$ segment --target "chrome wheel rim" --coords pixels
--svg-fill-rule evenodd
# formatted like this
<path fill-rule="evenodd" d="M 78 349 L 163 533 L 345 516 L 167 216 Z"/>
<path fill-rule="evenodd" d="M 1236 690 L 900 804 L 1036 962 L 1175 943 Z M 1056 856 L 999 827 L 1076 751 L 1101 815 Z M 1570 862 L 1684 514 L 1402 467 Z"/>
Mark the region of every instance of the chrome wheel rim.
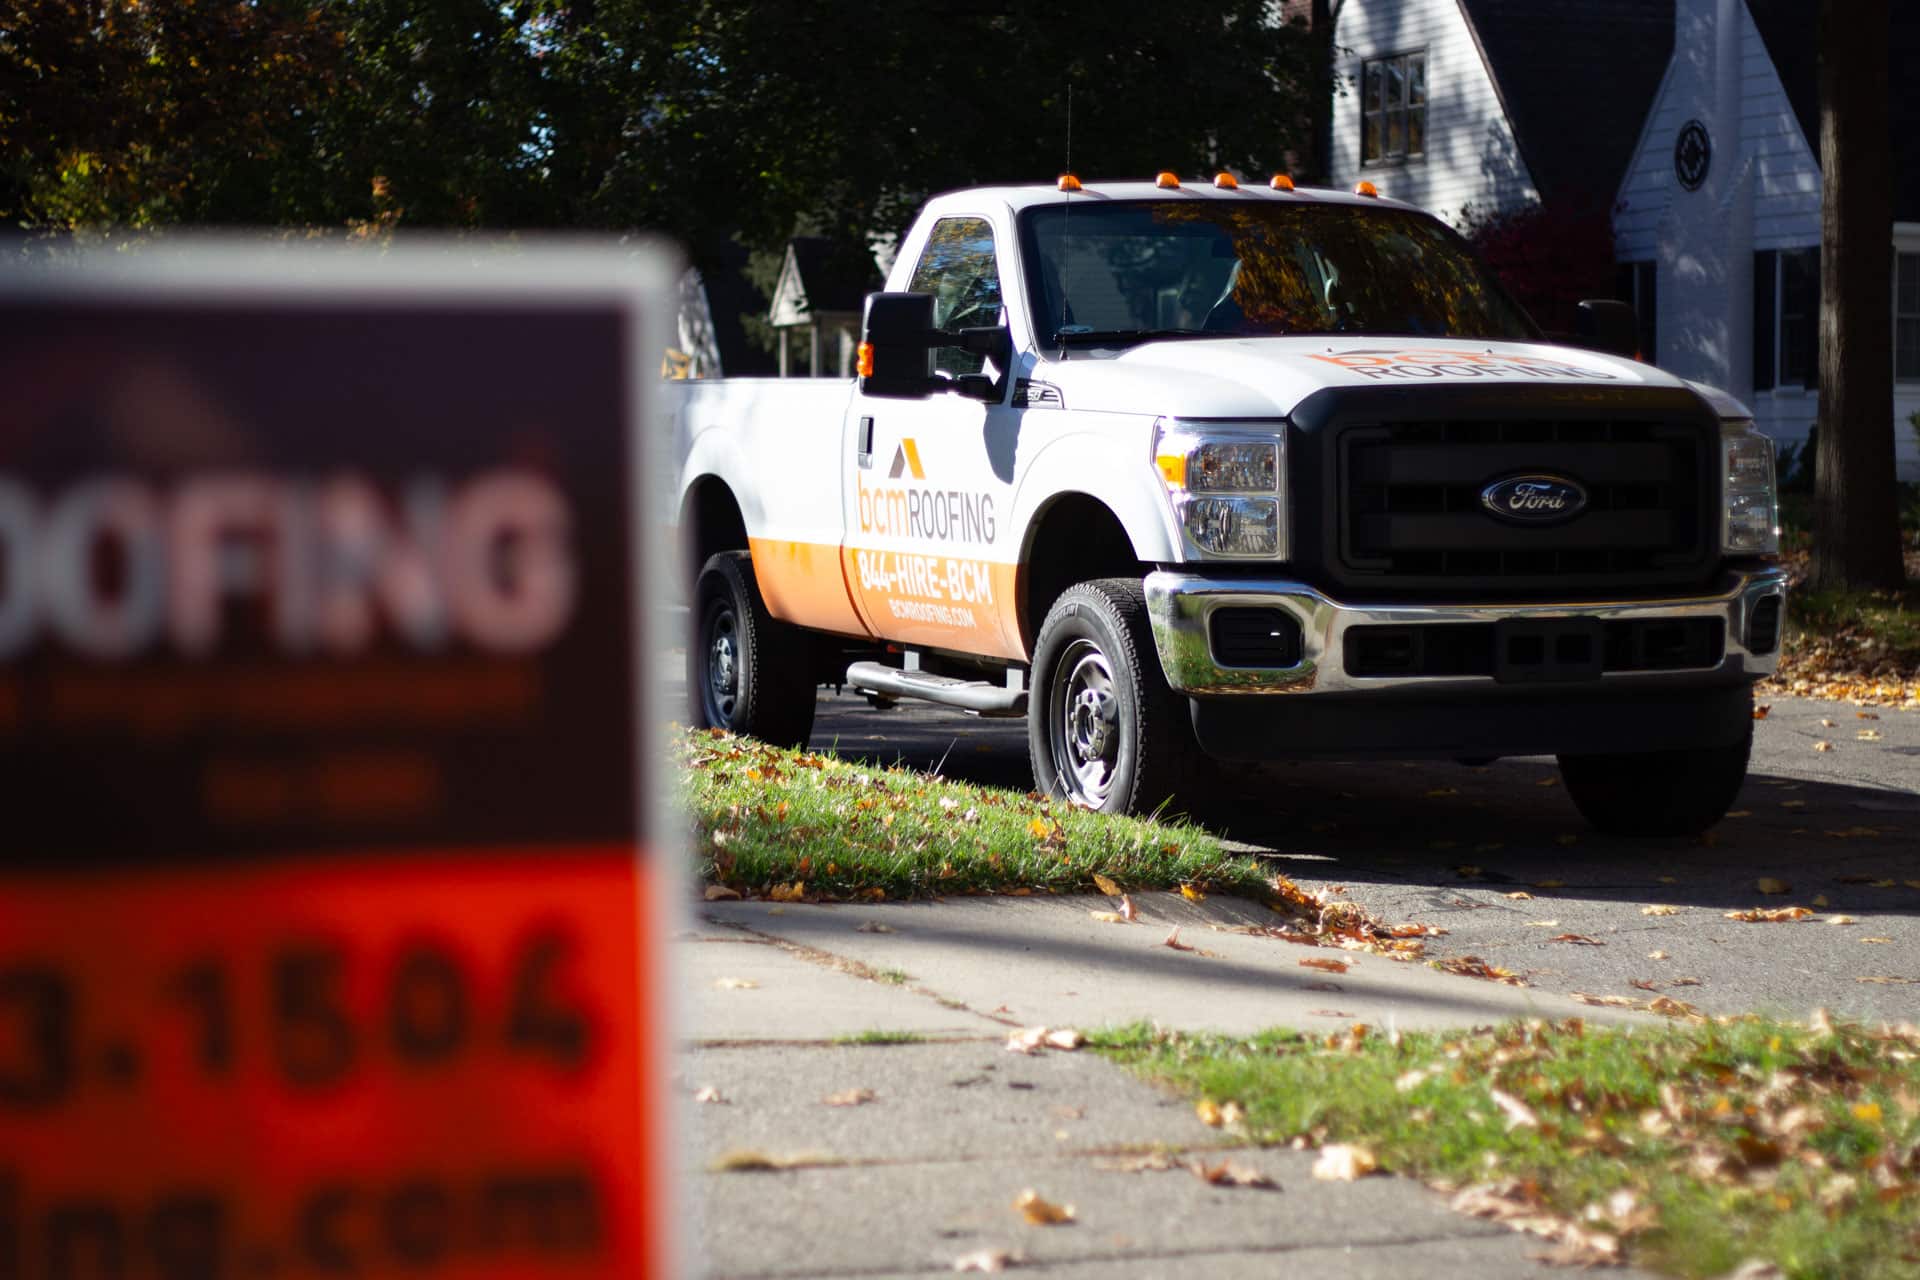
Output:
<path fill-rule="evenodd" d="M 707 625 L 705 670 L 702 691 L 706 717 L 711 725 L 731 728 L 739 697 L 739 640 L 736 614 L 731 608 L 722 605 L 711 611 Z"/>
<path fill-rule="evenodd" d="M 1071 802 L 1090 808 L 1103 808 L 1111 794 L 1116 777 L 1122 732 L 1120 699 L 1108 660 L 1094 644 L 1078 639 L 1068 646 L 1054 667 L 1049 693 L 1049 742 L 1059 788 Z"/>

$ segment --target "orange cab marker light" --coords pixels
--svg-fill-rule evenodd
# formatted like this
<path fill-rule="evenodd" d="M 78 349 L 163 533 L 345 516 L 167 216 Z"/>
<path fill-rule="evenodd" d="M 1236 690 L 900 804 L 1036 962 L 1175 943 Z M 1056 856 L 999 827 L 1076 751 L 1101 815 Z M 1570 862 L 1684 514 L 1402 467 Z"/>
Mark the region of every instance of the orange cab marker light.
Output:
<path fill-rule="evenodd" d="M 1156 187 L 1163 189 L 1177 189 L 1180 185 L 1177 175 L 1170 171 L 1161 171 L 1156 178 Z"/>
<path fill-rule="evenodd" d="M 1156 457 L 1155 462 L 1166 483 L 1172 488 L 1185 488 L 1186 455 L 1161 455 Z"/>
<path fill-rule="evenodd" d="M 1057 183 L 1057 189 L 1063 192 L 1076 192 L 1082 190 L 1082 184 L 1076 176 L 1070 173 L 1066 173 L 1059 176 Z"/>
<path fill-rule="evenodd" d="M 1379 192 L 1375 185 L 1369 181 L 1359 181 L 1353 189 L 1354 194 L 1366 197 L 1378 198 Z"/>
<path fill-rule="evenodd" d="M 1213 185 L 1217 188 L 1233 190 L 1238 188 L 1238 181 L 1232 174 L 1224 171 L 1216 174 L 1213 180 Z"/>
<path fill-rule="evenodd" d="M 1279 191 L 1291 191 L 1295 189 L 1294 183 L 1289 175 L 1282 173 L 1276 173 L 1271 178 L 1269 184 L 1272 189 Z"/>
<path fill-rule="evenodd" d="M 864 378 L 873 376 L 873 345 L 869 342 L 861 342 L 857 349 L 857 375 Z"/>

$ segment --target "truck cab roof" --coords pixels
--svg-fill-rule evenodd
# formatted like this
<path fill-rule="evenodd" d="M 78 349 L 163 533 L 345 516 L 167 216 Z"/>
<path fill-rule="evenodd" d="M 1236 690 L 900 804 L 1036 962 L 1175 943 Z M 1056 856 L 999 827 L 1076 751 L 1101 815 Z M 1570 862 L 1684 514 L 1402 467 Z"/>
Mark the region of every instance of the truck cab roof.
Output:
<path fill-rule="evenodd" d="M 1083 181 L 1079 191 L 1063 192 L 1053 183 L 973 187 L 947 192 L 931 198 L 922 217 L 934 217 L 957 212 L 978 212 L 998 204 L 1017 214 L 1027 208 L 1093 201 L 1145 200 L 1237 200 L 1351 205 L 1366 207 L 1388 206 L 1418 212 L 1418 207 L 1383 196 L 1363 196 L 1328 188 L 1302 187 L 1287 191 L 1273 189 L 1264 181 L 1250 178 L 1235 188 L 1219 188 L 1203 177 L 1174 188 L 1164 188 L 1145 180 Z"/>

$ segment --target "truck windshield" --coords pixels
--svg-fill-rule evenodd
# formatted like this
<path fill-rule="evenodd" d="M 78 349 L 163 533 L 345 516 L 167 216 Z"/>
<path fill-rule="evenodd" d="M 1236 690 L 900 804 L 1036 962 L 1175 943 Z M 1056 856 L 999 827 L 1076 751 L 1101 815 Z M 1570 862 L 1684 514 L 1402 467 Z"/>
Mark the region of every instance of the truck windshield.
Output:
<path fill-rule="evenodd" d="M 1454 234 L 1426 215 L 1404 210 L 1289 201 L 1181 199 L 1106 203 L 1084 200 L 1027 209 L 1020 219 L 1029 293 L 1042 341 L 1050 345 L 1112 345 L 1163 337 L 1342 333 L 1533 340 L 1539 332 Z"/>

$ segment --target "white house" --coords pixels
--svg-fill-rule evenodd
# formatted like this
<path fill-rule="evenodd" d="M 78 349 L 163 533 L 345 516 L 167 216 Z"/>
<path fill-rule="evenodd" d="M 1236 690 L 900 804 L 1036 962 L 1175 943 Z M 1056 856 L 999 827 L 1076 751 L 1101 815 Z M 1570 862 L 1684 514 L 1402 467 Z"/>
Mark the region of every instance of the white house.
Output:
<path fill-rule="evenodd" d="M 1457 224 L 1468 207 L 1484 212 L 1506 212 L 1538 199 L 1602 211 L 1611 202 L 1672 45 L 1674 0 L 1336 0 L 1331 12 L 1336 86 L 1326 147 L 1330 181 L 1344 187 L 1365 178 L 1387 195 L 1422 206 Z"/>
<path fill-rule="evenodd" d="M 1645 331 L 1651 325 L 1656 363 L 1686 376 L 1728 387 L 1748 399 L 1762 428 L 1783 444 L 1802 445 L 1816 420 L 1821 178 L 1817 150 L 1817 5 L 1815 0 L 1675 0 L 1672 53 L 1618 194 L 1614 220 L 1616 255 L 1629 269 Z M 1895 348 L 1895 437 L 1901 478 L 1920 478 L 1920 447 L 1908 418 L 1920 409 L 1920 99 L 1902 84 L 1920 61 L 1920 5 L 1896 2 L 1892 21 L 1894 222 L 1891 230 L 1894 309 L 1888 325 Z"/>

